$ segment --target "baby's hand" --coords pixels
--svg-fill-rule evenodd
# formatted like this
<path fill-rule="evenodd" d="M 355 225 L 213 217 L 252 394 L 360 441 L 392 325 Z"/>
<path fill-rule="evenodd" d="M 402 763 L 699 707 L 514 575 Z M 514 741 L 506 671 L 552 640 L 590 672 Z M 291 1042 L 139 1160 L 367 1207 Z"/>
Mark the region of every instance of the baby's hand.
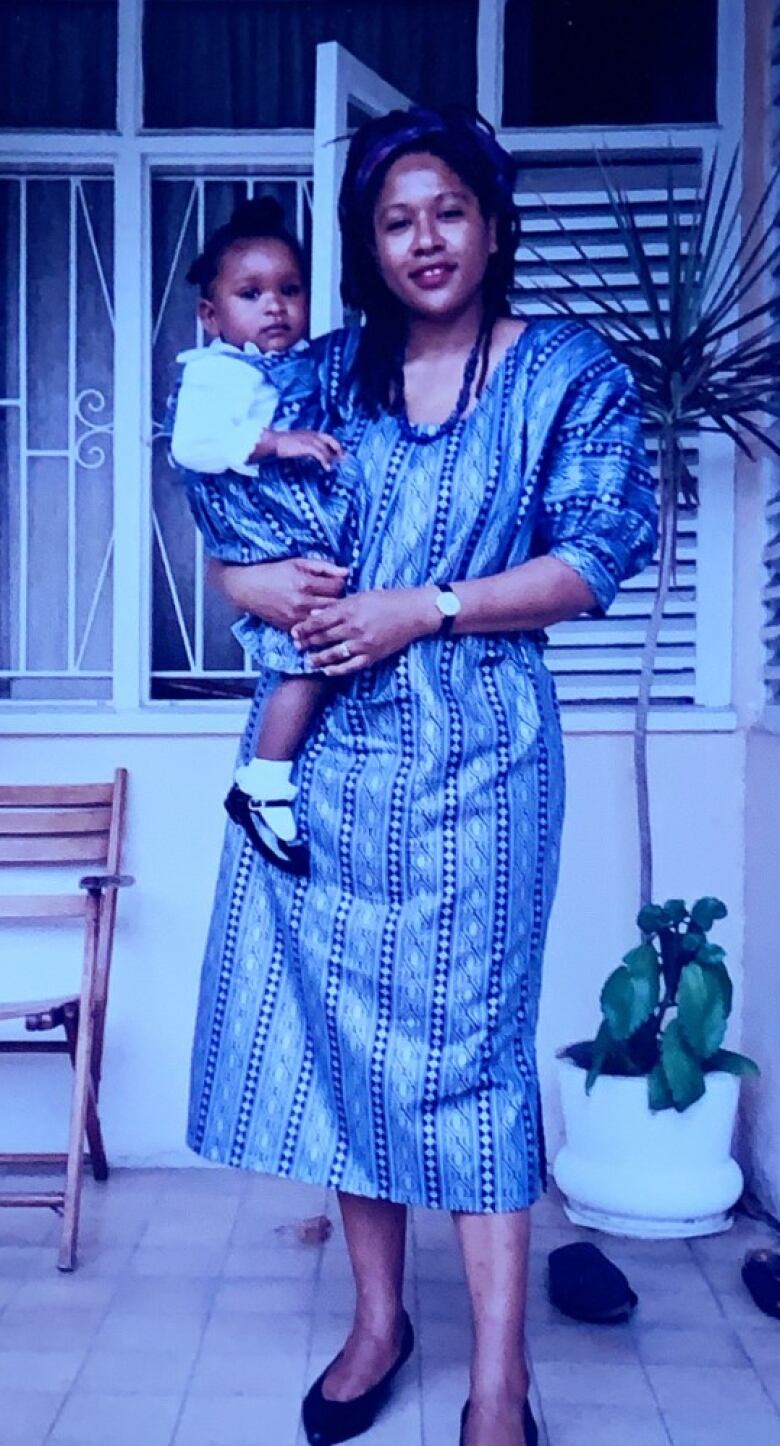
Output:
<path fill-rule="evenodd" d="M 281 459 L 308 457 L 316 460 L 327 470 L 331 469 L 335 462 L 341 460 L 344 454 L 340 444 L 332 435 L 313 431 L 298 430 L 287 432 L 274 432 L 275 444 L 275 455 Z"/>

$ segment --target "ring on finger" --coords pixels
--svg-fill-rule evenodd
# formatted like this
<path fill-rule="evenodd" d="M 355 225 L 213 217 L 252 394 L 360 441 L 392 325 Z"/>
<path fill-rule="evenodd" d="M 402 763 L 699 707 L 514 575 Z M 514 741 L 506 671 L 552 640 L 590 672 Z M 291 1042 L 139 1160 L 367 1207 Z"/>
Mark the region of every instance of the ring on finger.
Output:
<path fill-rule="evenodd" d="M 345 640 L 338 645 L 338 650 L 340 655 L 343 659 L 348 660 L 352 657 L 352 650 L 350 644 Z"/>

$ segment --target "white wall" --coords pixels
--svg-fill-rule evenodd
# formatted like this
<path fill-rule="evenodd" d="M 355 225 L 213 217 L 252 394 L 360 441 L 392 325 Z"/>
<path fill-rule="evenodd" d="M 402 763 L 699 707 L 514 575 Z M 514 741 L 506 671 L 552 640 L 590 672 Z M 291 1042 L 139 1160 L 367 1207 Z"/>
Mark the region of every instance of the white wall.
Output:
<path fill-rule="evenodd" d="M 120 900 L 106 1051 L 103 1112 L 110 1154 L 117 1163 L 192 1163 L 184 1144 L 188 1060 L 201 952 L 208 919 L 222 828 L 221 802 L 234 754 L 233 737 L 129 737 L 4 738 L 0 747 L 0 782 L 106 779 L 119 763 L 131 770 L 126 867 L 138 881 Z M 559 1139 L 559 1121 L 553 1062 L 555 1048 L 591 1032 L 598 1017 L 598 993 L 604 978 L 634 941 L 636 880 L 630 740 L 626 735 L 570 735 L 568 741 L 569 804 L 560 889 L 550 934 L 539 1045 L 551 1146 Z M 743 734 L 675 734 L 653 738 L 654 809 L 659 843 L 658 896 L 715 892 L 727 900 L 732 911 L 719 936 L 732 952 L 738 980 L 743 919 L 741 909 L 743 856 Z M 64 1060 L 0 1057 L 0 1149 L 58 1149 L 64 1139 Z M 68 958 L 55 970 L 49 946 L 34 949 L 39 975 L 71 980 L 78 966 L 78 937 L 74 933 Z M 9 978 L 19 979 L 19 952 L 0 939 L 0 997 L 13 993 Z M 29 998 L 26 982 L 17 993 Z M 7 939 L 19 937 L 6 926 Z"/>
<path fill-rule="evenodd" d="M 778 838 L 780 823 L 780 737 L 756 729 L 749 735 L 747 752 L 745 892 L 746 927 L 744 950 L 745 973 L 747 981 L 744 1015 L 744 1049 L 761 1062 L 762 1078 L 743 1099 L 742 1149 L 753 1189 L 776 1215 L 780 1216 L 780 1025 L 780 870 L 778 866 Z"/>

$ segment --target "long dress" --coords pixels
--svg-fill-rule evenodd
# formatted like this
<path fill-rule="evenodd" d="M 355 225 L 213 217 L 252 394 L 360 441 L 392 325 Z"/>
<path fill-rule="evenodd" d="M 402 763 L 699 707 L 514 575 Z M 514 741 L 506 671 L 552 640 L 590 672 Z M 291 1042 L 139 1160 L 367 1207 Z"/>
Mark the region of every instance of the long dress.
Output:
<path fill-rule="evenodd" d="M 192 1068 L 188 1143 L 207 1159 L 403 1203 L 477 1213 L 527 1208 L 543 1189 L 545 1169 L 535 1042 L 545 932 L 556 883 L 564 797 L 564 766 L 554 686 L 543 661 L 543 634 L 497 634 L 424 639 L 359 676 L 331 699 L 298 758 L 299 814 L 311 847 L 311 878 L 298 882 L 263 862 L 236 827 L 228 825 L 203 971 Z M 655 512 L 634 381 L 595 332 L 575 321 L 532 321 L 507 350 L 473 411 L 439 439 L 426 427 L 405 432 L 396 416 L 353 417 L 352 444 L 363 472 L 361 589 L 403 587 L 496 574 L 541 552 L 558 556 L 585 577 L 601 609 L 608 607 L 621 580 L 644 567 L 652 556 Z M 241 747 L 250 755 L 268 683 L 261 680 Z M 329 373 L 337 377 L 349 334 L 336 332 L 325 343 Z"/>

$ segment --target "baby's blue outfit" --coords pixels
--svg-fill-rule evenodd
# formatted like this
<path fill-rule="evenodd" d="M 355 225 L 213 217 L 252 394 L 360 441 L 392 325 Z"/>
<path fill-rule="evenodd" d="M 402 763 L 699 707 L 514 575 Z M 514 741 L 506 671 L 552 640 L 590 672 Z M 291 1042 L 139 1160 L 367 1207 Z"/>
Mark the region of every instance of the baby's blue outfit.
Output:
<path fill-rule="evenodd" d="M 312 459 L 302 458 L 284 461 L 272 457 L 261 461 L 247 476 L 231 470 L 208 476 L 178 466 L 192 512 L 209 555 L 225 563 L 252 564 L 298 557 L 316 557 L 349 566 L 353 560 L 355 487 L 360 475 L 357 464 L 348 457 L 328 471 Z M 290 351 L 265 353 L 231 348 L 230 358 L 258 371 L 279 395 L 272 422 L 273 430 L 323 430 L 326 423 L 318 367 L 312 349 L 307 345 Z M 246 614 L 233 627 L 234 636 L 260 667 L 287 674 L 307 672 L 305 657 L 296 650 L 288 634 Z M 195 350 L 178 355 L 176 380 L 166 416 L 165 433 L 172 437 L 184 367 L 199 354 Z"/>

